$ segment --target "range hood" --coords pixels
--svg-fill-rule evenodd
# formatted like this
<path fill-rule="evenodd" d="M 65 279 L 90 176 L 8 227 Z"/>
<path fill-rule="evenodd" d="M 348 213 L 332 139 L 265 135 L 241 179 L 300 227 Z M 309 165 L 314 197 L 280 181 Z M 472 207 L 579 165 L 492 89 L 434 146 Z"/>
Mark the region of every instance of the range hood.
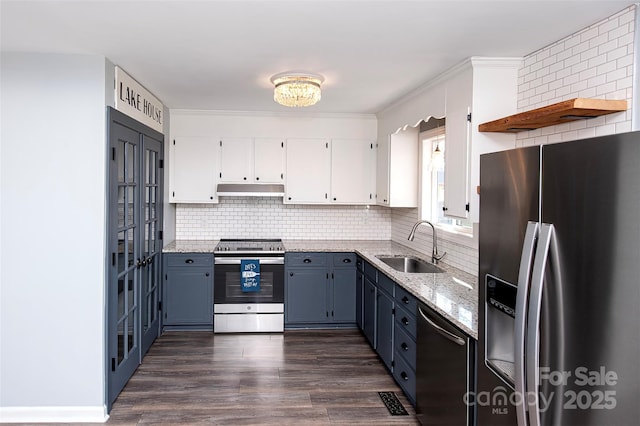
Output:
<path fill-rule="evenodd" d="M 218 184 L 217 189 L 217 196 L 229 196 L 262 197 L 267 196 L 280 197 L 284 196 L 284 184 Z"/>

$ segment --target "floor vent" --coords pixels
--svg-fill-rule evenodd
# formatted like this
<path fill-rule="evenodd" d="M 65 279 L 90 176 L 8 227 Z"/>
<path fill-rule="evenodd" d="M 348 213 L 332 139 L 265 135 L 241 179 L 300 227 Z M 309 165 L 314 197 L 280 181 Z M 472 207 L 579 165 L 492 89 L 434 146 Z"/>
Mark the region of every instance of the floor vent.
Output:
<path fill-rule="evenodd" d="M 402 404 L 398 399 L 394 392 L 377 392 L 391 415 L 408 415 L 408 413 Z"/>

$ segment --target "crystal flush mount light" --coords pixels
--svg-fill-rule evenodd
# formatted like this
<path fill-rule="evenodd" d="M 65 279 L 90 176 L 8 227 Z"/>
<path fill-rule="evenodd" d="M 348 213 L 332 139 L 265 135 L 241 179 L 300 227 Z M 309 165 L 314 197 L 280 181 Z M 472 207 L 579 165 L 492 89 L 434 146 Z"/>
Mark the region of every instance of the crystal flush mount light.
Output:
<path fill-rule="evenodd" d="M 321 98 L 321 85 L 324 80 L 322 76 L 315 74 L 292 72 L 286 72 L 277 74 L 271 77 L 271 81 L 274 85 L 274 100 L 280 104 L 289 107 L 306 107 L 316 104 Z"/>

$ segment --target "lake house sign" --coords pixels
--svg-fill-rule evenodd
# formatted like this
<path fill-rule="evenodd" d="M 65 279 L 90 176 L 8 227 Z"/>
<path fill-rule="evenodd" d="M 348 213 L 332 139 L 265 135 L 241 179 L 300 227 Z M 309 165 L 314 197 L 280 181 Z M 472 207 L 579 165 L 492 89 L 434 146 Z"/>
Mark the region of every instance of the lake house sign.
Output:
<path fill-rule="evenodd" d="M 115 66 L 115 109 L 137 120 L 159 132 L 163 133 L 164 110 L 161 102 L 140 84 L 120 68 Z"/>

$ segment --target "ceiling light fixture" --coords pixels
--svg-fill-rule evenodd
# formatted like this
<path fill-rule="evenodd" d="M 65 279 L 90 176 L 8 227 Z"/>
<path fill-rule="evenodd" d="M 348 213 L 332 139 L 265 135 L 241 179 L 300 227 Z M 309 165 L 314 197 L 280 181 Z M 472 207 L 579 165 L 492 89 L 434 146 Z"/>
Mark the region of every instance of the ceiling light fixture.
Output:
<path fill-rule="evenodd" d="M 292 72 L 286 72 L 277 74 L 271 77 L 271 81 L 274 85 L 274 100 L 280 104 L 289 107 L 306 107 L 316 104 L 321 98 L 321 85 L 324 80 L 322 76 L 315 74 Z"/>

